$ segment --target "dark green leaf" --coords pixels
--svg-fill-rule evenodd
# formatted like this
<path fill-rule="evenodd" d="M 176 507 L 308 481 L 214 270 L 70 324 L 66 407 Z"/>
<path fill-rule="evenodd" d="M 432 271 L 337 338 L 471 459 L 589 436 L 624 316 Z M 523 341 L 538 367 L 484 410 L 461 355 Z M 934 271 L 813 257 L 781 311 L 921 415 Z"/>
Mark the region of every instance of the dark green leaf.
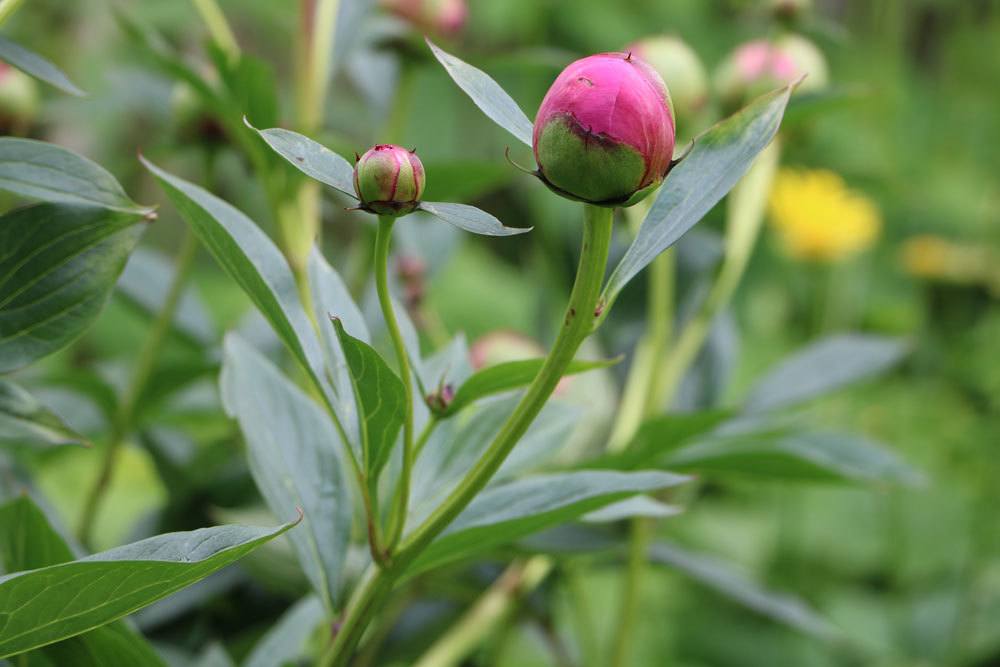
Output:
<path fill-rule="evenodd" d="M 28 496 L 21 496 L 0 507 L 0 561 L 8 572 L 37 569 L 72 561 L 75 556 L 60 534 L 53 528 L 42 510 Z M 123 621 L 117 621 L 86 633 L 42 648 L 39 652 L 55 665 L 73 665 L 77 667 L 132 667 L 136 665 L 158 667 L 163 664 L 151 647 Z"/>
<path fill-rule="evenodd" d="M 228 413 L 238 421 L 245 438 L 251 471 L 257 486 L 272 512 L 280 518 L 292 518 L 299 507 L 303 514 L 303 525 L 288 535 L 304 571 L 329 612 L 333 613 L 343 579 L 343 567 L 350 538 L 353 515 L 351 489 L 344 471 L 343 444 L 329 416 L 265 358 L 235 335 L 226 336 L 223 371 L 220 381 L 223 402 Z"/>
<path fill-rule="evenodd" d="M 404 421 L 406 398 L 403 384 L 374 348 L 346 332 L 341 321 L 335 317 L 332 322 L 340 342 L 349 368 L 359 412 L 359 426 L 363 448 L 365 472 L 370 484 L 374 484 L 388 459 Z"/>
<path fill-rule="evenodd" d="M 451 402 L 441 416 L 451 416 L 466 406 L 484 397 L 519 388 L 530 384 L 543 365 L 545 359 L 529 359 L 502 363 L 477 371 L 460 386 Z M 609 360 L 587 361 L 572 361 L 564 375 L 573 375 L 591 370 L 609 367 L 619 362 L 619 358 Z"/>
<path fill-rule="evenodd" d="M 917 485 L 923 481 L 922 475 L 881 445 L 856 435 L 819 432 L 791 432 L 785 433 L 711 434 L 660 459 L 660 464 L 673 469 L 760 476 L 801 481 L 820 481 L 843 480 Z"/>
<path fill-rule="evenodd" d="M 491 488 L 478 495 L 440 537 L 421 554 L 411 567 L 411 574 L 471 556 L 511 542 L 531 533 L 571 520 L 630 496 L 680 484 L 690 478 L 663 472 L 622 472 L 593 470 L 534 476 Z"/>
<path fill-rule="evenodd" d="M 907 354 L 909 347 L 906 342 L 898 339 L 858 334 L 846 334 L 829 337 L 813 344 L 784 361 L 753 386 L 746 401 L 746 411 L 759 412 L 792 405 L 808 400 L 884 371 L 897 363 Z"/>
<path fill-rule="evenodd" d="M 0 443 L 27 444 L 45 447 L 64 445 L 88 445 L 86 439 L 71 429 L 55 414 L 49 410 L 27 391 L 12 382 L 0 378 Z"/>
<path fill-rule="evenodd" d="M 160 313 L 174 275 L 174 268 L 170 260 L 158 251 L 141 246 L 132 253 L 117 284 L 118 292 L 149 317 L 154 317 Z M 173 330 L 198 347 L 213 344 L 219 339 L 206 306 L 193 287 L 185 290 L 178 304 L 173 321 Z"/>
<path fill-rule="evenodd" d="M 428 39 L 427 43 L 436 57 L 454 81 L 488 117 L 519 140 L 528 146 L 532 146 L 533 124 L 516 103 L 503 89 L 499 84 L 482 71 L 443 51 Z"/>
<path fill-rule="evenodd" d="M 0 218 L 0 334 L 0 373 L 13 370 L 64 347 L 81 334 L 97 317 L 145 227 L 140 215 L 66 204 L 39 204 L 10 212 Z"/>
<path fill-rule="evenodd" d="M 475 207 L 462 204 L 424 201 L 420 205 L 420 209 L 435 216 L 448 223 L 463 230 L 482 235 L 491 236 L 508 236 L 520 234 L 531 231 L 532 227 L 518 228 L 506 227 L 495 217 Z"/>
<path fill-rule="evenodd" d="M 761 97 L 739 112 L 715 125 L 697 138 L 691 151 L 669 174 L 659 192 L 635 239 L 612 274 L 604 291 L 604 300 L 611 304 L 625 285 L 657 256 L 671 246 L 708 213 L 711 209 L 739 180 L 749 168 L 756 156 L 774 139 L 793 88 L 787 87 Z"/>
<path fill-rule="evenodd" d="M 294 663 L 305 654 L 308 641 L 324 618 L 324 609 L 319 599 L 313 595 L 300 600 L 288 610 L 266 634 L 260 639 L 244 662 L 242 667 L 270 667 Z"/>
<path fill-rule="evenodd" d="M 76 96 L 85 96 L 84 92 L 72 83 L 66 75 L 48 60 L 33 52 L 5 38 L 0 37 L 0 59 L 32 76 L 53 86 L 68 94 Z"/>
<path fill-rule="evenodd" d="M 150 213 L 151 209 L 136 204 L 127 195 L 116 179 L 99 165 L 71 151 L 47 142 L 13 137 L 0 137 L 0 188 L 20 195 L 45 201 L 96 206 L 117 211 L 145 214 Z"/>
<path fill-rule="evenodd" d="M 318 386 L 325 389 L 323 354 L 315 330 L 299 299 L 296 282 L 282 253 L 256 224 L 234 207 L 201 188 L 168 173 L 142 158 L 142 162 L 158 179 L 185 220 L 223 268 L 243 289 Z"/>
<path fill-rule="evenodd" d="M 290 528 L 292 523 L 273 529 L 227 526 L 161 535 L 71 562 L 0 576 L 0 609 L 5 610 L 0 627 L 0 657 L 10 656 L 83 633 L 116 620 L 191 584 L 228 565 Z"/>
<path fill-rule="evenodd" d="M 244 118 L 246 125 L 259 134 L 272 149 L 301 171 L 312 178 L 330 186 L 344 194 L 356 199 L 353 181 L 353 168 L 347 160 L 324 146 L 298 133 L 280 128 L 260 130 L 251 125 L 248 119 Z"/>
<path fill-rule="evenodd" d="M 659 542 L 651 547 L 649 555 L 651 561 L 677 570 L 722 595 L 762 615 L 806 633 L 824 639 L 831 639 L 839 634 L 837 630 L 802 600 L 790 595 L 767 590 L 726 564 L 706 554 L 694 553 L 665 542 Z"/>

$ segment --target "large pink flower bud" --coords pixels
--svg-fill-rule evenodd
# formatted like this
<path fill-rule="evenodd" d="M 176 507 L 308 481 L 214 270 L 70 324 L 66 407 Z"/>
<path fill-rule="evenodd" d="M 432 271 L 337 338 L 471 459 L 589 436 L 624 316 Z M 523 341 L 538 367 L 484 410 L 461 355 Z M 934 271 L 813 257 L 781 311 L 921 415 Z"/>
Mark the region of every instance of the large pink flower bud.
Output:
<path fill-rule="evenodd" d="M 604 53 L 577 60 L 565 68 L 550 88 L 542 102 L 534 124 L 533 148 L 540 175 L 552 187 L 563 195 L 586 202 L 608 205 L 631 205 L 640 200 L 659 185 L 670 167 L 675 141 L 675 125 L 667 86 L 655 70 L 639 58 L 626 53 Z"/>
<path fill-rule="evenodd" d="M 400 216 L 410 213 L 419 205 L 425 182 L 424 167 L 415 153 L 402 147 L 389 144 L 381 144 L 375 146 L 358 158 L 354 172 L 354 184 L 356 193 L 364 208 L 379 215 Z"/>
<path fill-rule="evenodd" d="M 462 31 L 468 19 L 468 8 L 466 0 L 384 0 L 383 5 L 387 10 L 411 23 L 421 31 L 428 31 L 443 35 L 452 35 Z"/>

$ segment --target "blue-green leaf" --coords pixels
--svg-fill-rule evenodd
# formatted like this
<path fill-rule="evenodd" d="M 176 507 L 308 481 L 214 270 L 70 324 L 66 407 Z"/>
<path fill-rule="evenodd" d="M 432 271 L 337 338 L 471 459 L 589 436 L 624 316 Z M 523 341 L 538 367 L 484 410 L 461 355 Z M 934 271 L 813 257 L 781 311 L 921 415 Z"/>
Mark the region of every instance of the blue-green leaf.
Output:
<path fill-rule="evenodd" d="M 50 447 L 64 445 L 84 445 L 88 444 L 85 438 L 68 427 L 63 421 L 28 392 L 13 382 L 0 378 L 0 444 L 22 444 L 40 447 Z"/>
<path fill-rule="evenodd" d="M 0 59 L 32 76 L 55 87 L 64 92 L 76 96 L 84 96 L 85 92 L 80 89 L 59 69 L 49 61 L 41 56 L 3 37 L 0 37 Z"/>
<path fill-rule="evenodd" d="M 748 170 L 755 158 L 773 139 L 778 129 L 792 90 L 791 86 L 763 95 L 739 112 L 715 125 L 697 138 L 691 151 L 669 174 L 659 192 L 635 239 L 609 279 L 604 291 L 604 299 L 609 304 L 613 302 L 623 287 L 658 255 L 670 247 L 709 212 Z"/>
<path fill-rule="evenodd" d="M 296 602 L 257 643 L 244 662 L 242 667 L 273 667 L 277 665 L 293 664 L 305 655 L 309 639 L 325 617 L 323 605 L 316 596 L 310 595 Z"/>
<path fill-rule="evenodd" d="M 480 70 L 449 54 L 439 48 L 428 39 L 427 43 L 435 56 L 455 82 L 488 117 L 527 146 L 532 146 L 533 124 L 517 104 L 496 81 Z"/>
<path fill-rule="evenodd" d="M 314 179 L 330 186 L 344 194 L 356 199 L 355 190 L 353 183 L 353 168 L 347 160 L 324 146 L 301 134 L 280 128 L 258 130 L 244 117 L 245 124 L 260 135 L 273 150 L 302 172 Z"/>
<path fill-rule="evenodd" d="M 508 236 L 520 234 L 531 231 L 532 227 L 518 228 L 506 227 L 495 217 L 473 206 L 455 203 L 433 202 L 421 202 L 419 209 L 435 216 L 448 223 L 463 230 L 482 235 L 491 236 Z"/>

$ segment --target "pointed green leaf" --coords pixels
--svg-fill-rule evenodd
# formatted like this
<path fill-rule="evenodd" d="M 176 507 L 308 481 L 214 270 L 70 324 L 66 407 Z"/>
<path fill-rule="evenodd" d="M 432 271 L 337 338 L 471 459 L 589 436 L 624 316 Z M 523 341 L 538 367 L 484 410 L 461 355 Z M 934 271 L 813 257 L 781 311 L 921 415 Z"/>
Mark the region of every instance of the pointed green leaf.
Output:
<path fill-rule="evenodd" d="M 673 486 L 688 481 L 688 477 L 662 472 L 619 472 L 594 470 L 533 476 L 490 488 L 476 497 L 439 538 L 426 549 L 411 566 L 410 575 L 471 556 L 511 542 L 531 533 L 569 521 L 605 506 L 634 495 Z"/>
<path fill-rule="evenodd" d="M 320 388 L 326 388 L 323 355 L 315 330 L 299 299 L 296 282 L 282 253 L 256 224 L 236 208 L 199 187 L 164 171 L 142 157 L 143 164 L 155 175 L 182 216 L 230 277 L 236 281 L 270 323 L 277 334 Z"/>
<path fill-rule="evenodd" d="M 674 505 L 667 504 L 645 495 L 637 495 L 591 512 L 583 516 L 582 520 L 589 523 L 609 523 L 639 517 L 662 519 L 672 517 L 682 513 L 684 508 Z"/>
<path fill-rule="evenodd" d="M 42 510 L 27 496 L 21 496 L 0 507 L 0 563 L 9 572 L 47 567 L 73 560 L 74 555 L 64 539 L 52 526 Z M 82 634 L 41 648 L 40 653 L 53 664 L 80 667 L 131 667 L 135 665 L 162 667 L 163 663 L 149 644 L 123 621 L 117 621 Z"/>
<path fill-rule="evenodd" d="M 365 471 L 370 484 L 374 484 L 388 459 L 404 421 L 406 398 L 403 384 L 374 348 L 347 333 L 340 319 L 332 318 L 332 322 L 344 352 L 355 391 L 356 400 L 359 410 L 359 425 L 362 437 Z"/>
<path fill-rule="evenodd" d="M 76 96 L 85 96 L 84 92 L 71 82 L 66 75 L 48 60 L 16 43 L 0 36 L 0 59 L 36 78 L 51 85 L 68 94 Z"/>
<path fill-rule="evenodd" d="M 455 82 L 488 117 L 527 146 L 532 146 L 533 124 L 517 104 L 496 81 L 480 70 L 445 52 L 427 39 L 427 43 L 435 56 Z"/>
<path fill-rule="evenodd" d="M 193 583 L 234 562 L 259 546 L 289 529 L 294 524 L 286 524 L 275 529 L 225 526 L 161 535 L 74 561 L 6 575 L 0 578 L 0 651 L 0 658 L 24 652 L 83 633 L 116 620 Z"/>
<path fill-rule="evenodd" d="M 444 417 L 453 415 L 466 406 L 484 397 L 519 388 L 530 384 L 544 364 L 545 360 L 540 358 L 507 362 L 481 369 L 468 378 L 457 390 L 451 402 L 440 415 Z M 619 362 L 620 358 L 607 360 L 587 361 L 572 361 L 564 375 L 573 375 L 588 371 L 612 366 Z"/>
<path fill-rule="evenodd" d="M 127 259 L 145 228 L 140 215 L 67 204 L 39 204 L 12 211 L 0 217 L 0 313 L 0 373 L 13 370 L 65 347 L 87 329 L 97 317 L 106 302 Z"/>
<path fill-rule="evenodd" d="M 293 518 L 298 507 L 303 515 L 302 525 L 288 535 L 304 571 L 329 612 L 333 614 L 343 579 L 343 568 L 349 542 L 353 516 L 351 491 L 345 469 L 343 444 L 327 414 L 265 358 L 233 333 L 225 339 L 223 369 L 220 381 L 222 397 L 227 413 L 238 420 L 246 442 L 250 469 L 257 486 L 272 512 L 281 519 Z"/>
<path fill-rule="evenodd" d="M 604 291 L 604 299 L 609 304 L 613 302 L 623 287 L 658 255 L 670 247 L 706 215 L 739 180 L 749 168 L 758 154 L 769 144 L 776 134 L 792 90 L 791 86 L 763 95 L 739 112 L 715 125 L 697 138 L 690 153 L 669 173 L 635 239 L 612 274 Z"/>
<path fill-rule="evenodd" d="M 845 334 L 828 337 L 813 344 L 782 362 L 752 387 L 746 401 L 746 411 L 760 412 L 788 406 L 803 402 L 882 372 L 899 362 L 909 351 L 909 345 L 903 340 L 878 336 L 857 334 Z"/>
<path fill-rule="evenodd" d="M 261 136 L 272 149 L 302 172 L 314 179 L 330 186 L 344 194 L 357 199 L 353 182 L 353 168 L 347 160 L 324 146 L 301 134 L 280 128 L 258 130 L 244 117 L 245 124 Z"/>
<path fill-rule="evenodd" d="M 495 217 L 475 207 L 462 204 L 438 202 L 421 202 L 419 209 L 435 216 L 448 223 L 463 230 L 482 235 L 491 236 L 508 236 L 521 234 L 531 231 L 532 227 L 520 228 L 506 227 Z"/>
<path fill-rule="evenodd" d="M 323 605 L 317 597 L 310 595 L 294 604 L 258 642 L 244 662 L 242 667 L 273 667 L 277 665 L 296 664 L 299 659 L 305 656 L 309 639 L 323 621 L 325 617 Z"/>
<path fill-rule="evenodd" d="M 832 639 L 839 634 L 838 630 L 815 611 L 804 601 L 792 595 L 767 590 L 732 567 L 707 554 L 695 553 L 666 542 L 661 542 L 652 546 L 649 553 L 651 562 L 673 568 L 718 593 L 760 614 L 810 635 L 825 639 Z"/>
<path fill-rule="evenodd" d="M 0 443 L 25 444 L 46 447 L 64 445 L 88 445 L 87 440 L 82 436 L 71 429 L 55 414 L 48 409 L 33 396 L 18 385 L 0 378 Z"/>
<path fill-rule="evenodd" d="M 7 190 L 16 194 L 44 201 L 96 206 L 116 211 L 147 214 L 152 210 L 138 205 L 129 198 L 122 187 L 112 175 L 100 166 L 86 158 L 59 146 L 41 141 L 12 137 L 0 137 L 0 189 Z"/>

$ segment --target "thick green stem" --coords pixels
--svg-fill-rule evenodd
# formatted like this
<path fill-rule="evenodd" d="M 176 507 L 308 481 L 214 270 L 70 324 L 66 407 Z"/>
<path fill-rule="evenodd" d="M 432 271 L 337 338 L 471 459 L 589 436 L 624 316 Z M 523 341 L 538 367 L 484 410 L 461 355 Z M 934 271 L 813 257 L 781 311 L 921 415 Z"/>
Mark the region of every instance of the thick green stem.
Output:
<path fill-rule="evenodd" d="M 488 483 L 544 406 L 582 343 L 592 331 L 594 322 L 599 314 L 600 293 L 606 266 L 612 232 L 613 210 L 586 205 L 585 210 L 584 231 L 581 256 L 576 279 L 560 331 L 542 368 L 483 456 L 439 507 L 403 541 L 389 569 L 371 568 L 347 608 L 344 622 L 330 648 L 319 663 L 323 667 L 342 667 L 347 664 L 369 621 L 391 590 L 393 584 L 413 561 L 458 515 Z"/>
<path fill-rule="evenodd" d="M 387 542 L 390 551 L 394 549 L 400 540 L 405 522 L 410 492 L 410 482 L 414 457 L 414 427 L 412 375 L 405 343 L 395 314 L 388 286 L 388 260 L 390 252 L 391 236 L 395 218 L 387 216 L 379 216 L 375 248 L 375 276 L 378 299 L 395 354 L 400 377 L 404 386 L 405 402 L 403 433 L 403 463 L 396 497 L 397 503 L 393 513 L 394 518 Z"/>
<path fill-rule="evenodd" d="M 84 545 L 89 544 L 101 501 L 111 482 L 119 451 L 133 424 L 136 405 L 146 386 L 171 327 L 197 247 L 196 239 L 189 229 L 185 228 L 181 247 L 176 258 L 174 275 L 161 309 L 151 328 L 135 362 L 130 379 L 112 423 L 109 443 L 105 451 L 98 476 L 84 503 L 79 529 L 79 538 Z"/>
<path fill-rule="evenodd" d="M 0 0 L 0 24 L 2 24 L 23 4 L 24 0 Z"/>

